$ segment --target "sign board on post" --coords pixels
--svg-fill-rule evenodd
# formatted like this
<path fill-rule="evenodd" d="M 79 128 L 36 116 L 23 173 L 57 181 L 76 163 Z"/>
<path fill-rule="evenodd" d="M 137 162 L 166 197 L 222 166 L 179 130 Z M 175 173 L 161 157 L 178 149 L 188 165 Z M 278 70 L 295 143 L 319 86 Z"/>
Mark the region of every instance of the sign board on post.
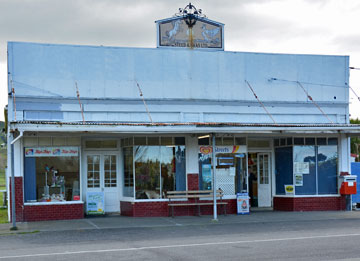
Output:
<path fill-rule="evenodd" d="M 237 193 L 237 214 L 249 214 L 250 210 L 249 209 L 249 198 L 248 193 Z"/>
<path fill-rule="evenodd" d="M 101 215 L 105 213 L 104 208 L 105 204 L 104 203 L 104 193 L 102 192 L 87 192 L 86 199 L 86 211 L 88 215 Z"/>

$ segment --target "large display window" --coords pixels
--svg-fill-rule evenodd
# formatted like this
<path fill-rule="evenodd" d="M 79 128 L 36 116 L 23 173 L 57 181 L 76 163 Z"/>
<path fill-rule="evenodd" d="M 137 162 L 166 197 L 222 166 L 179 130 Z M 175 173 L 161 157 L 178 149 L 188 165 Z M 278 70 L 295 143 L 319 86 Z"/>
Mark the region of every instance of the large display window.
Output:
<path fill-rule="evenodd" d="M 80 200 L 79 177 L 79 147 L 38 147 L 36 148 L 25 148 L 25 162 L 24 166 L 25 170 L 24 177 L 24 192 L 25 202 L 58 202 Z"/>
<path fill-rule="evenodd" d="M 225 196 L 226 195 L 233 196 L 237 193 L 243 193 L 248 191 L 248 184 L 245 146 L 216 146 L 215 150 L 216 162 L 216 184 L 217 188 L 222 189 Z M 212 190 L 212 150 L 213 150 L 212 146 L 199 146 L 199 186 L 200 190 Z"/>
<path fill-rule="evenodd" d="M 281 147 L 281 142 L 275 140 L 275 146 L 280 146 L 275 149 L 275 160 L 276 194 L 279 195 L 329 195 L 338 193 L 337 183 L 338 169 L 338 150 L 336 138 L 307 138 L 296 137 L 294 139 L 293 146 L 286 146 L 287 141 L 283 142 L 284 147 Z"/>
<path fill-rule="evenodd" d="M 154 146 L 142 145 L 123 148 L 124 162 L 124 173 L 123 182 L 124 186 L 123 193 L 123 197 L 135 197 L 135 199 L 161 199 L 166 198 L 166 191 L 181 191 L 186 190 L 186 179 L 185 156 L 185 145 L 172 145 L 174 139 L 174 143 L 177 143 L 176 138 L 169 137 L 168 146 Z M 137 144 L 145 142 L 137 138 L 134 143 Z M 167 140 L 163 138 L 161 140 L 163 144 Z M 154 143 L 151 139 L 149 143 Z"/>

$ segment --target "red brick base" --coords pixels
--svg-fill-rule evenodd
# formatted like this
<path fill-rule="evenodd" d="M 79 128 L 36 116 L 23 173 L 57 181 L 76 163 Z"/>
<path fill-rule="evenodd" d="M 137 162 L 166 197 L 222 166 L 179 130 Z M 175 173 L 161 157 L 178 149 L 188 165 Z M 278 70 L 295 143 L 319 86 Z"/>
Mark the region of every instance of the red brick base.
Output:
<path fill-rule="evenodd" d="M 170 210 L 168 206 L 168 201 L 138 202 L 126 202 L 122 201 L 120 204 L 121 211 L 121 215 L 127 216 L 138 217 L 166 217 L 170 215 Z M 174 208 L 174 216 L 194 216 L 198 214 L 197 206 L 180 206 Z M 231 199 L 222 201 L 228 202 L 226 209 L 227 214 L 236 214 L 237 212 L 236 199 Z M 201 206 L 201 215 L 213 215 L 213 206 L 209 205 L 210 206 Z M 223 206 L 218 206 L 217 209 L 219 215 L 223 214 Z"/>
<path fill-rule="evenodd" d="M 75 203 L 73 204 L 63 204 L 29 205 L 25 205 L 24 208 L 23 221 L 32 221 L 55 220 L 81 219 L 84 218 L 84 203 Z"/>
<path fill-rule="evenodd" d="M 274 197 L 273 203 L 274 207 L 274 210 L 283 211 L 319 211 L 342 210 L 346 210 L 346 200 L 344 196 L 340 197 L 295 197 L 297 198 L 291 197 Z"/>
<path fill-rule="evenodd" d="M 76 219 L 80 219 L 84 217 L 84 208 L 83 203 L 68 204 L 55 204 L 33 205 L 24 205 L 23 194 L 23 177 L 15 177 L 15 206 L 16 220 L 17 222 L 32 221 L 55 220 Z M 10 212 L 11 214 L 11 193 L 10 196 Z M 11 185 L 11 183 L 11 178 L 9 181 Z M 11 192 L 11 186 L 10 187 Z"/>

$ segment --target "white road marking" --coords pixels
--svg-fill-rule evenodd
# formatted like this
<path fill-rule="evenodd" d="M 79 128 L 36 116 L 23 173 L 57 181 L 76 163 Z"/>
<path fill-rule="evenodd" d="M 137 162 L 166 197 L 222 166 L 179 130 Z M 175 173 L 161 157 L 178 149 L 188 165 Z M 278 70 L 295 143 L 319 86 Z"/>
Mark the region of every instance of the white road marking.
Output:
<path fill-rule="evenodd" d="M 360 234 L 341 234 L 337 235 L 333 235 L 313 236 L 304 237 L 282 238 L 252 240 L 234 241 L 222 242 L 197 243 L 193 244 L 173 245 L 154 246 L 136 247 L 132 248 L 112 249 L 93 250 L 77 251 L 70 252 L 66 251 L 65 252 L 49 253 L 29 254 L 25 255 L 7 256 L 0 257 L 0 259 L 20 258 L 35 257 L 49 256 L 70 255 L 78 254 L 97 253 L 114 252 L 133 251 L 137 251 L 153 249 L 179 248 L 186 247 L 191 247 L 208 246 L 219 245 L 240 244 L 251 243 L 274 242 L 280 241 L 299 240 L 303 240 L 325 238 L 353 237 L 360 236 Z"/>
<path fill-rule="evenodd" d="M 95 224 L 94 223 L 87 219 L 86 218 L 87 223 L 88 223 L 93 226 L 97 229 L 100 229 L 100 227 L 99 227 Z"/>

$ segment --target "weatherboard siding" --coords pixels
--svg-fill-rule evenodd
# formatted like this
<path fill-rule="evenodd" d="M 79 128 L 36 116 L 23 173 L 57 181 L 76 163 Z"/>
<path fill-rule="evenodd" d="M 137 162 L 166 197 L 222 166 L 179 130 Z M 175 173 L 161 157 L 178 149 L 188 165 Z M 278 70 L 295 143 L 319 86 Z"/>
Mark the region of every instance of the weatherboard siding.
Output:
<path fill-rule="evenodd" d="M 16 98 L 17 120 L 44 120 L 69 122 L 82 120 L 79 103 L 76 94 L 75 82 L 77 83 L 86 121 L 129 122 L 150 122 L 136 83 L 140 86 L 154 122 L 211 122 L 272 123 L 271 119 L 257 101 L 245 81 L 249 82 L 258 97 L 264 104 L 277 123 L 329 123 L 328 119 L 321 113 L 309 99 L 296 81 L 300 81 L 311 96 L 334 123 L 348 123 L 348 56 L 274 54 L 192 50 L 187 49 L 183 50 L 140 48 L 128 48 L 62 45 L 10 42 L 8 46 L 9 56 L 9 77 L 13 82 Z"/>

